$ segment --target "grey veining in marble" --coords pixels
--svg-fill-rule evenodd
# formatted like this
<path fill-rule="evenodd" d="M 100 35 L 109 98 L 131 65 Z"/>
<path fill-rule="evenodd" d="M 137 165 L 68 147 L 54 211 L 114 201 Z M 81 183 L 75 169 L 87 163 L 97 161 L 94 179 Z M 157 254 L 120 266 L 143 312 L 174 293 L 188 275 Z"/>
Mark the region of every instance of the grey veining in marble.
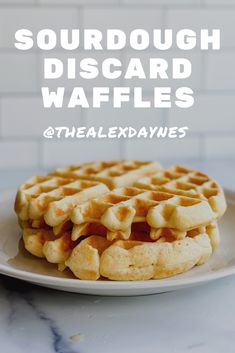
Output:
<path fill-rule="evenodd" d="M 8 310 L 5 322 L 6 336 L 9 335 L 9 349 L 12 345 L 12 352 L 24 352 L 26 347 L 33 352 L 40 351 L 41 347 L 43 352 L 70 353 L 74 353 L 79 352 L 72 347 L 68 337 L 64 337 L 54 319 L 49 316 L 47 312 L 41 309 L 39 297 L 39 304 L 35 298 L 35 294 L 32 289 L 37 287 L 31 285 L 20 281 L 2 276 L 1 279 L 1 292 L 3 296 L 2 300 L 6 299 Z M 6 351 L 8 351 L 7 346 L 6 344 Z M 39 289 L 39 293 L 43 289 Z"/>
<path fill-rule="evenodd" d="M 27 346 L 27 352 L 38 353 L 94 353 L 117 353 L 122 352 L 143 353 L 182 353 L 187 352 L 206 353 L 210 352 L 217 353 L 234 353 L 235 341 L 235 307 L 234 303 L 235 291 L 235 277 L 224 279 L 209 284 L 175 292 L 139 297 L 95 297 L 62 292 L 46 289 L 2 276 L 1 281 L 0 303 L 1 351 L 8 353 L 24 353 Z M 84 338 L 80 340 L 72 340 L 71 336 L 79 335 Z"/>

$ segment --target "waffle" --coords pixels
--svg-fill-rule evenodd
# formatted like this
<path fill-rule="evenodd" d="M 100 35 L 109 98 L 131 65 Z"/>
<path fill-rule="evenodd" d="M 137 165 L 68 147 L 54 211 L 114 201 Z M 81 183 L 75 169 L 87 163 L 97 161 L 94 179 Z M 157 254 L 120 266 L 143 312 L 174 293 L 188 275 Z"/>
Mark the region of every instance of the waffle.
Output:
<path fill-rule="evenodd" d="M 184 239 L 178 240 L 172 240 L 172 236 L 168 230 L 162 232 L 162 236 L 157 242 L 148 242 L 132 240 L 125 241 L 121 240 L 112 242 L 101 236 L 91 236 L 81 241 L 73 250 L 70 257 L 65 262 L 75 276 L 81 279 L 97 280 L 101 276 L 113 280 L 138 280 L 159 279 L 175 275 L 186 271 L 197 265 L 201 265 L 207 261 L 218 244 L 219 240 L 219 232 L 216 224 L 211 224 L 206 227 L 202 227 L 189 231 Z"/>
<path fill-rule="evenodd" d="M 32 255 L 42 258 L 46 258 L 48 262 L 58 264 L 63 264 L 70 255 L 72 250 L 78 243 L 71 241 L 71 232 L 66 232 L 58 237 L 55 236 L 52 230 L 25 228 L 23 231 L 23 239 L 25 247 Z"/>
<path fill-rule="evenodd" d="M 143 178 L 135 182 L 134 185 L 137 187 L 149 190 L 155 190 L 167 192 L 176 195 L 182 195 L 200 199 L 208 201 L 212 209 L 219 219 L 223 215 L 226 209 L 226 203 L 223 191 L 221 187 L 216 183 L 216 181 L 209 177 L 205 174 L 191 169 L 180 166 L 173 166 L 169 168 L 159 171 L 153 176 Z"/>
<path fill-rule="evenodd" d="M 131 161 L 126 162 L 122 161 L 114 161 L 112 162 L 103 162 L 82 164 L 78 166 L 71 166 L 64 169 L 59 169 L 46 176 L 37 176 L 33 177 L 20 186 L 16 196 L 15 205 L 15 210 L 19 218 L 23 221 L 28 220 L 39 220 L 43 217 L 48 225 L 54 227 L 59 225 L 69 217 L 71 211 L 76 205 L 105 193 L 109 190 L 108 186 L 113 188 L 117 185 L 128 185 L 141 177 L 150 175 L 157 171 L 160 167 L 158 163 Z"/>
<path fill-rule="evenodd" d="M 110 190 L 124 186 L 130 186 L 137 180 L 143 176 L 153 175 L 152 174 L 162 168 L 158 162 L 154 162 L 138 161 L 130 160 L 128 161 L 116 161 L 102 162 L 90 163 L 79 165 L 73 165 L 66 168 L 58 169 L 50 173 L 50 175 L 69 178 L 76 179 L 83 179 L 101 182 L 108 186 Z"/>
<path fill-rule="evenodd" d="M 133 187 L 127 187 L 116 189 L 103 195 L 99 198 L 90 200 L 76 207 L 71 214 L 71 219 L 75 226 L 73 230 L 73 240 L 76 240 L 80 235 L 84 235 L 84 231 L 88 224 L 95 222 L 102 225 L 107 229 L 107 240 L 122 239 L 127 240 L 131 233 L 131 227 L 133 223 L 146 222 L 151 228 L 150 235 L 153 240 L 157 240 L 159 228 L 172 228 L 181 231 L 185 231 L 211 223 L 217 216 L 207 201 L 202 199 L 176 195 L 162 191 L 148 191 Z"/>
<path fill-rule="evenodd" d="M 226 210 L 226 202 L 222 188 L 213 179 L 198 171 L 179 166 L 162 169 L 158 163 L 134 161 L 112 161 L 108 162 L 85 163 L 56 170 L 45 176 L 35 176 L 21 185 L 16 195 L 15 208 L 23 235 L 24 246 L 31 254 L 52 263 L 57 264 L 59 269 L 64 270 L 67 266 L 77 278 L 95 280 L 101 277 L 113 280 L 139 280 L 168 277 L 188 270 L 194 266 L 206 262 L 220 241 L 217 223 Z"/>
<path fill-rule="evenodd" d="M 187 232 L 183 237 L 179 237 L 178 233 L 170 229 L 160 229 L 160 236 L 157 241 L 152 241 L 147 233 L 142 230 L 138 231 L 134 230 L 131 235 L 131 240 L 120 240 L 110 241 L 106 237 L 99 235 L 90 235 L 77 241 L 72 241 L 71 236 L 71 232 L 65 232 L 57 238 L 51 230 L 26 228 L 23 231 L 23 238 L 26 249 L 35 256 L 46 259 L 50 263 L 58 264 L 58 268 L 63 269 L 69 267 L 75 276 L 80 279 L 91 280 L 97 280 L 100 276 L 114 280 L 141 280 L 153 278 L 162 278 L 171 276 L 188 270 L 194 266 L 206 262 L 219 243 L 219 232 L 216 222 L 204 227 L 197 228 Z"/>
<path fill-rule="evenodd" d="M 95 182 L 79 180 L 71 182 L 71 179 L 55 178 L 50 179 L 42 182 L 25 189 L 21 189 L 18 193 L 16 200 L 16 209 L 21 220 L 40 220 L 43 216 L 49 226 L 56 226 L 68 218 L 71 211 L 76 205 L 89 199 L 100 195 L 108 191 L 108 188 L 103 184 Z"/>

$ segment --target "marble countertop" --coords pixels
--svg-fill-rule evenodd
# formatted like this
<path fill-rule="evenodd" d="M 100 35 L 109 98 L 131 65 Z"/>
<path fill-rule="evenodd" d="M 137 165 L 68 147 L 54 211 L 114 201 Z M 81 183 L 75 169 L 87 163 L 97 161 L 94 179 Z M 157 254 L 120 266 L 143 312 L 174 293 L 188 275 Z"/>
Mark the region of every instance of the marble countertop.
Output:
<path fill-rule="evenodd" d="M 235 277 L 224 279 L 210 284 L 174 292 L 155 295 L 138 297 L 99 297 L 80 295 L 41 288 L 20 281 L 2 277 L 1 282 L 0 306 L 1 310 L 0 325 L 1 352 L 8 353 L 23 353 L 27 352 L 36 353 L 128 353 L 182 353 L 186 352 L 199 353 L 234 353 L 235 337 L 235 308 L 234 304 L 235 290 Z"/>
<path fill-rule="evenodd" d="M 0 332 L 1 352 L 8 353 L 55 353 L 159 353 L 211 353 L 219 353 L 223 351 L 227 353 L 234 353 L 235 349 L 235 276 L 220 280 L 211 283 L 174 292 L 148 296 L 136 297 L 99 297 L 61 292 L 40 287 L 0 275 Z M 235 163 L 230 161 L 219 163 L 214 162 L 201 165 L 195 165 L 208 172 L 216 178 L 225 186 L 234 188 Z M 14 187 L 27 176 L 28 171 L 4 174 L 4 178 L 0 181 L 0 189 Z"/>

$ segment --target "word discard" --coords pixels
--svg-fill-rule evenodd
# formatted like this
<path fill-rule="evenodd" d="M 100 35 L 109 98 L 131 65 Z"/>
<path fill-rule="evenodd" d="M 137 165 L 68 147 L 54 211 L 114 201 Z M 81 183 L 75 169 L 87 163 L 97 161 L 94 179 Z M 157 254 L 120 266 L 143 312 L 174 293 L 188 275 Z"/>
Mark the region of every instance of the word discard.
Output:
<path fill-rule="evenodd" d="M 182 80 L 190 78 L 193 70 L 191 61 L 187 58 L 181 56 L 168 59 L 161 57 L 161 53 L 173 48 L 180 50 L 185 53 L 197 47 L 201 50 L 220 50 L 220 29 L 202 29 L 198 32 L 188 29 L 182 29 L 175 32 L 170 29 L 155 29 L 150 32 L 144 29 L 135 29 L 127 34 L 122 29 L 108 29 L 104 32 L 94 29 L 86 29 L 82 31 L 78 29 L 61 29 L 58 33 L 50 29 L 43 29 L 36 33 L 26 29 L 18 29 L 15 34 L 15 46 L 18 50 L 25 51 L 35 48 L 49 52 L 56 48 L 61 48 L 70 53 L 79 49 L 89 52 L 89 56 L 79 55 L 66 57 L 62 59 L 51 55 L 43 59 L 45 85 L 41 89 L 44 108 L 59 107 L 73 108 L 79 107 L 86 108 L 99 108 L 104 104 L 111 102 L 114 108 L 120 108 L 127 102 L 132 102 L 135 108 L 170 108 L 173 104 L 181 108 L 189 108 L 194 104 L 193 89 L 185 85 L 181 85 Z M 137 53 L 149 50 L 152 56 L 139 57 L 135 55 L 124 60 L 120 58 L 120 51 L 129 48 Z M 54 84 L 57 80 L 64 79 L 69 82 L 80 82 L 72 86 L 72 92 L 68 95 L 64 86 Z M 144 86 L 151 87 L 152 92 L 151 99 L 144 97 L 143 82 L 148 81 Z M 174 81 L 175 83 L 173 88 L 165 83 Z M 122 82 L 122 86 L 114 84 L 115 80 Z M 101 79 L 105 80 L 104 87 L 99 84 Z M 104 50 L 107 55 L 98 55 Z M 113 56 L 107 56 L 110 51 Z M 87 81 L 92 82 L 87 85 Z"/>

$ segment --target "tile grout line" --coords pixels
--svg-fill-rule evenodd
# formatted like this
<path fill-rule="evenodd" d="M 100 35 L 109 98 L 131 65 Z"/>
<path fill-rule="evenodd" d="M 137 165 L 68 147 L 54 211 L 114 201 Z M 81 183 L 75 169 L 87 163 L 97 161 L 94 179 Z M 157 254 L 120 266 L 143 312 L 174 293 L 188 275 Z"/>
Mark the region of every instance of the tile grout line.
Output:
<path fill-rule="evenodd" d="M 43 50 L 37 47 L 32 48 L 29 50 L 23 51 L 19 51 L 16 53 L 16 48 L 9 46 L 0 46 L 0 53 L 4 54 L 15 53 L 17 55 L 41 54 L 50 53 L 63 54 L 66 52 L 62 47 L 58 46 L 51 50 Z M 178 54 L 182 53 L 182 50 L 178 48 L 174 43 L 170 49 L 163 51 L 157 49 L 150 43 L 149 47 L 143 50 L 139 51 L 138 50 L 139 54 L 160 54 L 164 53 L 174 54 Z M 87 54 L 88 52 L 94 55 L 104 53 L 111 53 L 118 52 L 117 50 L 113 51 L 107 49 L 104 45 L 102 51 L 94 50 L 95 49 L 89 50 L 85 50 L 82 44 L 80 44 L 79 48 L 73 50 L 66 53 L 72 52 L 74 55 L 79 54 Z M 221 48 L 222 54 L 226 54 L 231 52 L 235 53 L 235 45 L 230 46 L 221 44 Z M 187 53 L 201 53 L 202 51 L 197 45 L 196 47 L 187 51 Z M 137 52 L 136 50 L 132 48 L 127 43 L 125 49 L 128 53 L 133 54 Z M 81 29 L 81 36 L 83 40 L 83 29 Z M 210 49 L 203 52 L 207 53 L 211 51 Z M 214 51 L 215 55 L 221 51 Z M 165 21 L 164 16 L 162 21 Z M 80 11 L 83 9 L 80 7 Z M 153 31 L 149 31 L 150 34 Z M 127 35 L 127 39 L 129 38 Z"/>
<path fill-rule="evenodd" d="M 0 141 L 2 141 L 3 133 L 3 121 L 2 106 L 2 97 L 0 94 Z"/>
<path fill-rule="evenodd" d="M 14 135 L 11 135 L 7 136 L 2 136 L 1 139 L 2 141 L 11 142 L 23 142 L 21 141 L 29 142 L 38 142 L 43 141 L 43 140 L 41 136 L 30 136 L 24 135 L 26 136 L 20 135 L 21 136 Z M 224 138 L 228 137 L 229 138 L 235 138 L 235 130 L 231 131 L 232 130 L 228 130 L 226 131 L 206 131 L 207 137 L 212 138 Z M 203 136 L 204 138 L 205 134 L 203 132 L 199 131 L 191 132 L 189 131 L 187 135 L 188 137 L 193 138 L 201 136 Z M 126 124 L 126 125 L 121 124 L 120 126 L 123 127 L 127 126 L 131 126 L 130 124 Z M 166 126 L 163 122 L 162 126 Z M 66 140 L 69 142 L 70 140 L 71 139 Z M 140 128 L 136 128 L 137 130 Z M 133 137 L 132 140 L 134 139 Z M 167 137 L 166 140 L 168 139 Z"/>
<path fill-rule="evenodd" d="M 214 9 L 218 10 L 223 9 L 235 9 L 235 4 L 209 4 L 202 0 L 197 4 L 186 4 L 188 3 L 183 4 L 177 3 L 179 4 L 172 3 L 166 4 L 162 3 L 160 4 L 156 4 L 151 2 L 143 4 L 137 2 L 132 4 L 119 0 L 114 3 L 106 3 L 106 2 L 98 4 L 94 3 L 86 3 L 85 1 L 79 4 L 74 1 L 72 2 L 52 4 L 50 3 L 43 3 L 38 0 L 34 0 L 33 3 L 22 2 L 20 5 L 19 2 L 9 3 L 7 1 L 0 4 L 0 7 L 5 8 L 31 8 L 41 7 L 42 8 L 70 8 L 68 9 L 84 6 L 89 9 L 102 9 L 100 10 L 107 9 L 116 8 L 131 9 L 146 9 L 146 7 L 150 9 L 156 8 L 159 9 L 165 8 L 169 8 L 170 10 L 187 9 L 197 10 L 201 8 L 204 8 L 212 10 Z"/>
<path fill-rule="evenodd" d="M 40 77 L 43 76 L 43 67 L 42 63 L 43 57 L 40 52 L 39 54 L 35 54 L 36 64 L 36 71 L 37 69 L 36 76 L 36 89 L 39 93 L 40 91 L 39 95 L 41 98 L 41 104 L 43 104 L 42 100 L 41 89 L 43 82 L 43 78 Z M 42 165 L 43 161 L 42 160 L 42 147 L 43 149 L 42 142 L 41 138 L 38 138 L 37 143 L 37 167 L 40 169 Z"/>
<path fill-rule="evenodd" d="M 204 134 L 200 134 L 199 139 L 199 157 L 202 162 L 205 161 L 205 155 L 206 151 L 205 146 L 205 136 Z"/>
<path fill-rule="evenodd" d="M 77 11 L 78 28 L 81 28 L 79 29 L 84 30 L 84 6 L 80 6 Z M 79 109 L 78 116 L 78 118 L 80 114 L 80 118 L 78 120 L 78 125 L 81 126 L 87 126 L 86 117 L 86 112 L 81 106 Z M 81 44 L 83 48 L 84 46 L 84 39 L 82 35 L 82 44 L 80 41 L 80 45 Z"/>
<path fill-rule="evenodd" d="M 206 97 L 211 96 L 234 97 L 235 91 L 235 89 L 214 89 L 216 90 L 209 89 L 195 89 L 193 93 L 197 96 L 204 96 Z M 40 91 L 32 92 L 26 92 L 19 91 L 9 92 L 5 92 L 1 91 L 0 94 L 2 98 L 37 98 L 41 97 L 41 93 Z M 144 92 L 145 96 L 150 98 L 152 95 L 152 91 L 151 91 L 147 89 L 143 89 L 143 94 Z M 88 97 L 91 97 L 92 93 L 92 89 L 88 89 L 87 88 L 86 93 Z M 65 97 L 68 97 L 67 98 L 71 96 L 71 90 L 66 92 L 65 93 Z M 130 97 L 133 97 L 133 94 L 131 93 Z M 112 91 L 110 95 L 112 98 Z"/>
<path fill-rule="evenodd" d="M 206 74 L 207 70 L 206 72 L 207 64 L 207 58 L 206 53 L 202 51 L 201 54 L 200 63 L 201 67 L 200 78 L 200 85 L 201 85 L 200 89 L 202 90 L 206 90 Z"/>
<path fill-rule="evenodd" d="M 38 160 L 37 163 L 38 161 L 37 165 L 39 169 L 43 168 L 43 141 L 41 138 L 39 141 L 38 139 L 37 145 L 38 143 L 37 148 L 37 156 Z"/>

